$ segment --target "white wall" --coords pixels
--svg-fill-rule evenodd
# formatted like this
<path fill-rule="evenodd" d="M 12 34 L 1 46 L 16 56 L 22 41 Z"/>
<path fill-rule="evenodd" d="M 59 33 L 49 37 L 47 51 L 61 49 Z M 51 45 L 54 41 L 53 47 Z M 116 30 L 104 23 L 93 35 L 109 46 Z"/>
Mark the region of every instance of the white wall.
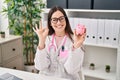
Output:
<path fill-rule="evenodd" d="M 1 13 L 0 14 L 0 31 L 5 31 L 7 37 L 9 34 L 8 21 L 8 20 L 7 16 L 3 15 L 3 13 Z M 0 3 L 0 13 L 2 11 L 2 7 L 4 6 L 7 7 L 7 6 L 4 2 L 4 0 L 1 0 Z"/>
<path fill-rule="evenodd" d="M 1 30 L 1 12 L 0 14 L 0 32 Z M 2 6 L 0 1 L 0 13 L 1 11 L 1 6 Z"/>
<path fill-rule="evenodd" d="M 43 1 L 45 4 L 47 8 L 47 0 L 43 0 Z"/>

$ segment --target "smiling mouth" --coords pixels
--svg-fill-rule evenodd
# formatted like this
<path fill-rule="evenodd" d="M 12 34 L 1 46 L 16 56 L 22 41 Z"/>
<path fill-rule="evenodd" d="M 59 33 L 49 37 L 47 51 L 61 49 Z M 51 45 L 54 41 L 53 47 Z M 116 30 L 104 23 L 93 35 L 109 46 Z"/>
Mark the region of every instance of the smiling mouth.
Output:
<path fill-rule="evenodd" d="M 56 28 L 60 29 L 64 26 L 62 25 L 58 26 Z"/>

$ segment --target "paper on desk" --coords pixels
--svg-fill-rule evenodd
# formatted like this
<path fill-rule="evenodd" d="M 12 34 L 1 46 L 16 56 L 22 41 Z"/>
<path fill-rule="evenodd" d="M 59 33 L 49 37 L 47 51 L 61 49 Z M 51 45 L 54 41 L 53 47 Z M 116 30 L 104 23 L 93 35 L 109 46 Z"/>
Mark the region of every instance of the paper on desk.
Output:
<path fill-rule="evenodd" d="M 0 80 L 24 80 L 22 79 L 21 79 L 9 73 L 4 73 L 6 74 L 0 75 Z"/>
<path fill-rule="evenodd" d="M 42 74 L 38 74 L 40 75 L 35 76 L 35 80 L 71 80 L 69 79 L 60 78 L 53 76 L 55 77 L 51 76 L 46 76 Z"/>

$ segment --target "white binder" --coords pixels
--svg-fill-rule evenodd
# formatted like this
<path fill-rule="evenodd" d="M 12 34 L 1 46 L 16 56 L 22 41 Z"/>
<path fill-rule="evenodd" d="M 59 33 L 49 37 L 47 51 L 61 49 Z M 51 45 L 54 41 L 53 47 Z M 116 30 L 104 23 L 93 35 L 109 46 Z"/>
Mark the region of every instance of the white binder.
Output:
<path fill-rule="evenodd" d="M 113 20 L 112 33 L 112 40 L 111 45 L 116 46 L 118 46 L 119 38 L 119 34 L 120 30 L 119 32 L 120 28 L 120 20 Z"/>
<path fill-rule="evenodd" d="M 97 19 L 89 19 L 89 22 L 90 26 L 89 24 L 90 32 L 89 31 L 90 39 L 90 43 L 92 44 L 96 44 L 97 42 L 97 21 L 98 23 Z"/>
<path fill-rule="evenodd" d="M 105 29 L 104 42 L 105 45 L 111 45 L 112 39 L 112 35 L 113 33 L 112 32 L 113 20 L 110 20 L 106 19 L 105 22 Z"/>
<path fill-rule="evenodd" d="M 104 34 L 105 30 L 104 32 L 105 25 L 104 27 L 105 23 L 104 19 L 98 19 L 98 24 L 97 25 L 98 29 L 97 34 L 97 44 L 104 44 L 104 36 L 105 32 Z"/>
<path fill-rule="evenodd" d="M 90 26 L 91 28 L 90 23 L 90 19 L 88 18 L 79 18 L 79 23 L 84 24 L 86 28 L 86 34 L 85 43 L 89 43 L 87 44 L 91 43 L 90 38 L 91 37 L 90 34 L 91 30 L 90 32 Z"/>
<path fill-rule="evenodd" d="M 76 28 L 79 23 L 79 18 L 74 18 L 74 30 Z"/>
<path fill-rule="evenodd" d="M 74 27 L 74 19 L 75 21 L 74 17 L 69 17 L 69 22 L 72 30 L 76 29 Z"/>

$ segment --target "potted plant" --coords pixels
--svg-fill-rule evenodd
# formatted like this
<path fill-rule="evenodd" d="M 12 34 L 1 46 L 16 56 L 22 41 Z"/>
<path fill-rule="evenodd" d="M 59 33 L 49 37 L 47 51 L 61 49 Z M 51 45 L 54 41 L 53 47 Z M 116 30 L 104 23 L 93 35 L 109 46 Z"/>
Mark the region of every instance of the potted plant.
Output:
<path fill-rule="evenodd" d="M 89 68 L 89 69 L 94 70 L 95 68 L 95 64 L 94 63 L 90 63 Z"/>
<path fill-rule="evenodd" d="M 7 8 L 3 7 L 3 12 L 7 12 L 9 23 L 10 34 L 19 35 L 21 35 L 23 38 L 24 50 L 23 54 L 24 54 L 25 61 L 24 59 L 25 63 L 25 65 L 34 65 L 34 57 L 36 49 L 38 43 L 38 39 L 36 34 L 34 32 L 32 28 L 33 28 L 35 24 L 39 25 L 39 22 L 41 18 L 41 15 L 40 15 L 43 11 L 43 7 L 44 9 L 45 5 L 42 0 L 5 0 L 5 3 L 9 4 L 8 5 L 8 7 Z"/>
<path fill-rule="evenodd" d="M 1 34 L 1 38 L 5 38 L 5 33 L 6 32 L 2 31 L 0 33 Z"/>
<path fill-rule="evenodd" d="M 106 65 L 105 67 L 105 71 L 109 73 L 110 71 L 110 65 Z"/>

